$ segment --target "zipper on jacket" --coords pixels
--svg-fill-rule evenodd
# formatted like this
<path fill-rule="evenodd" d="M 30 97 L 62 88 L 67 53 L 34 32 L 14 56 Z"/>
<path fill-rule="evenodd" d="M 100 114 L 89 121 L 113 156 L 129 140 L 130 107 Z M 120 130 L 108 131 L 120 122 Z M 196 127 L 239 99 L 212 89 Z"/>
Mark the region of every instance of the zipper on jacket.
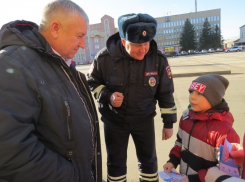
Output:
<path fill-rule="evenodd" d="M 189 135 L 188 144 L 187 153 L 189 153 L 189 152 L 190 138 L 193 131 L 194 127 L 196 123 L 195 119 L 193 122 L 194 122 L 193 126 L 192 127 Z M 189 166 L 187 162 L 186 176 L 188 171 Z"/>
<path fill-rule="evenodd" d="M 79 73 L 78 75 L 79 79 L 81 82 L 86 92 L 86 94 L 85 93 L 83 94 L 88 96 L 86 97 L 88 97 L 91 107 L 91 108 L 93 111 L 93 113 L 96 113 L 95 108 L 94 109 L 93 104 L 91 100 L 90 96 L 86 87 Z M 96 120 L 96 117 L 95 118 Z"/>
<path fill-rule="evenodd" d="M 71 132 L 69 120 L 70 120 L 70 109 L 69 105 L 67 101 L 64 102 L 67 109 L 67 125 L 68 135 L 68 139 L 71 140 Z"/>

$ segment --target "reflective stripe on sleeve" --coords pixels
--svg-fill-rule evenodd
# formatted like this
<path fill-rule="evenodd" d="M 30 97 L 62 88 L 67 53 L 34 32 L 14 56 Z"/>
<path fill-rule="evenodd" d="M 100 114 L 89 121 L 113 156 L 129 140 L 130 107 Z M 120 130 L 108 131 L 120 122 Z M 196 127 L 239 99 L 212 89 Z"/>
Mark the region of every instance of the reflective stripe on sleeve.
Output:
<path fill-rule="evenodd" d="M 99 95 L 101 91 L 105 86 L 103 85 L 98 86 L 94 91 L 91 92 L 94 94 L 95 94 L 95 99 L 98 99 Z"/>
<path fill-rule="evenodd" d="M 176 106 L 171 107 L 173 108 L 160 108 L 161 112 L 161 114 L 173 114 L 177 113 L 177 111 Z"/>

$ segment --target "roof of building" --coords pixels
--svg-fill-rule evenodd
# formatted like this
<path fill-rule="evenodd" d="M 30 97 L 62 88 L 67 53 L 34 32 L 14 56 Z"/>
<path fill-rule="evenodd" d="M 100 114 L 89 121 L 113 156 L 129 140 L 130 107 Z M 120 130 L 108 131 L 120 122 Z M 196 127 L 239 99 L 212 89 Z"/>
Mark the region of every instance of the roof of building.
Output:
<path fill-rule="evenodd" d="M 92 38 L 96 36 L 104 37 L 105 36 L 101 34 L 103 33 L 96 30 L 93 30 L 90 34 L 89 36 Z"/>
<path fill-rule="evenodd" d="M 239 38 L 234 38 L 236 39 L 230 39 L 224 40 L 224 42 L 222 43 L 224 43 L 237 42 L 235 41 L 239 40 Z"/>
<path fill-rule="evenodd" d="M 245 38 L 240 38 L 242 39 L 238 39 L 237 41 L 234 42 L 237 43 L 241 43 L 245 42 Z"/>
<path fill-rule="evenodd" d="M 245 25 L 244 25 L 239 28 L 245 27 Z"/>

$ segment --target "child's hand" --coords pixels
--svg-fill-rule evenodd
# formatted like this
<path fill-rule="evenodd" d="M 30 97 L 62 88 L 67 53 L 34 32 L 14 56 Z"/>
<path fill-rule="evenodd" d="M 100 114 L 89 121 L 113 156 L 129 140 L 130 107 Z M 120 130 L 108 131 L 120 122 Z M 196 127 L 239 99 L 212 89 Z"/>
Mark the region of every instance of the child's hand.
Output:
<path fill-rule="evenodd" d="M 174 165 L 170 162 L 166 163 L 163 167 L 163 169 L 168 171 L 170 174 L 171 172 L 174 167 Z"/>
<path fill-rule="evenodd" d="M 189 182 L 188 177 L 183 178 L 185 179 L 180 180 L 180 182 Z"/>

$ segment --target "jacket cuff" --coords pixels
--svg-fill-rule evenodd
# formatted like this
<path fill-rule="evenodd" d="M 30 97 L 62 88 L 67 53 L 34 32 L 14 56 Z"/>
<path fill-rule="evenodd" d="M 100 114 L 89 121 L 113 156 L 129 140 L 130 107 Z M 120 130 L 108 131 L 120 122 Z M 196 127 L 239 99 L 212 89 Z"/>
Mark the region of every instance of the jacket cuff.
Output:
<path fill-rule="evenodd" d="M 180 159 L 176 156 L 172 154 L 171 153 L 169 161 L 166 162 L 171 162 L 174 166 L 176 170 L 177 167 L 180 163 Z"/>
<path fill-rule="evenodd" d="M 107 99 L 106 99 L 109 104 L 111 104 L 110 99 L 110 98 L 113 93 L 112 92 L 108 92 L 107 95 Z"/>
<path fill-rule="evenodd" d="M 189 182 L 201 182 L 201 180 L 199 178 L 198 174 L 193 174 L 195 175 L 188 175 L 188 178 Z"/>
<path fill-rule="evenodd" d="M 173 123 L 164 123 L 164 128 L 172 129 L 173 127 Z"/>

